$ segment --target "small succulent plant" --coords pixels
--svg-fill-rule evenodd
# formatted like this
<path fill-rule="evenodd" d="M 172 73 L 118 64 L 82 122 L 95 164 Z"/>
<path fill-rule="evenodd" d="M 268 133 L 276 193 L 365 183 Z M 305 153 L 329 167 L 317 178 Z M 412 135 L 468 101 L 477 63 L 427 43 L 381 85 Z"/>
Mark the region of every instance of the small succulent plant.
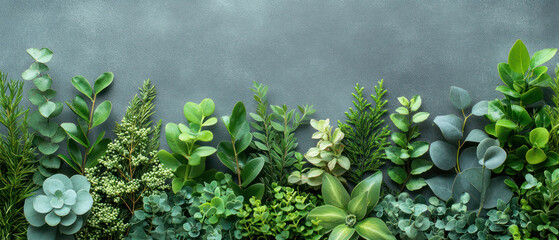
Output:
<path fill-rule="evenodd" d="M 320 186 L 322 183 L 322 177 L 324 173 L 329 173 L 333 175 L 343 182 L 347 182 L 342 176 L 346 171 L 350 169 L 351 164 L 349 159 L 345 156 L 342 155 L 344 147 L 342 141 L 344 137 L 344 133 L 337 127 L 332 133 L 333 128 L 330 124 L 329 119 L 319 121 L 312 119 L 309 124 L 316 130 L 319 130 L 312 135 L 312 139 L 320 139 L 315 147 L 310 148 L 304 156 L 312 165 L 317 166 L 306 170 L 292 172 L 289 178 L 289 182 L 293 184 L 307 184 L 311 186 Z"/>
<path fill-rule="evenodd" d="M 32 196 L 26 199 L 24 209 L 25 216 L 30 225 L 28 229 L 28 239 L 57 239 L 61 237 L 70 237 L 81 229 L 84 224 L 86 215 L 92 207 L 93 201 L 90 191 L 90 184 L 84 176 L 80 175 L 75 175 L 69 178 L 62 174 L 55 174 L 45 180 L 43 184 L 43 188 L 39 190 Z"/>

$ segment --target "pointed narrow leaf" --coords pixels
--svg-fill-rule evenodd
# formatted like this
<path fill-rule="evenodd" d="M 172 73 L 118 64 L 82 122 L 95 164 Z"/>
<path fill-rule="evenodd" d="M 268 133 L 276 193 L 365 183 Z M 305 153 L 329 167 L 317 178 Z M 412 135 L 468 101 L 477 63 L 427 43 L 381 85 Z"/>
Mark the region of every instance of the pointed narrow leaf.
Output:
<path fill-rule="evenodd" d="M 75 124 L 71 123 L 62 123 L 61 126 L 71 139 L 72 139 L 79 143 L 83 146 L 89 146 L 89 141 L 84 134 L 82 130 L 78 128 Z"/>
<path fill-rule="evenodd" d="M 92 89 L 89 83 L 86 78 L 80 75 L 73 77 L 71 81 L 75 88 L 82 93 L 87 97 L 91 99 L 92 99 Z"/>
<path fill-rule="evenodd" d="M 346 216 L 348 215 L 345 210 L 331 205 L 324 205 L 315 208 L 311 210 L 307 216 L 307 219 L 312 220 L 318 220 L 319 222 L 318 224 L 323 227 L 321 233 L 326 233 L 330 231 L 336 227 L 336 226 L 345 224 Z"/>
<path fill-rule="evenodd" d="M 325 204 L 329 204 L 342 209 L 347 209 L 347 205 L 350 199 L 350 197 L 348 193 L 339 180 L 335 177 L 325 172 L 322 177 L 322 184 L 321 191 L 324 198 Z"/>
<path fill-rule="evenodd" d="M 371 217 L 359 222 L 355 225 L 355 229 L 360 236 L 368 240 L 397 240 L 392 234 L 384 222 L 380 219 Z"/>
<path fill-rule="evenodd" d="M 544 49 L 537 52 L 533 55 L 530 61 L 530 67 L 533 68 L 543 64 L 553 58 L 557 51 L 557 49 L 555 48 L 547 48 L 549 49 Z"/>
<path fill-rule="evenodd" d="M 243 129 L 243 125 L 245 125 L 246 121 L 246 111 L 245 107 L 243 103 L 239 101 L 235 105 L 233 109 L 232 113 L 229 119 L 229 123 L 227 127 L 227 128 L 229 132 L 232 137 L 237 138 L 238 133 Z"/>
<path fill-rule="evenodd" d="M 363 193 L 368 192 L 368 199 L 367 212 L 369 213 L 376 205 L 379 199 L 380 195 L 380 191 L 382 183 L 382 173 L 383 172 L 379 171 L 363 180 L 357 184 L 351 193 L 351 198 L 355 198 Z"/>

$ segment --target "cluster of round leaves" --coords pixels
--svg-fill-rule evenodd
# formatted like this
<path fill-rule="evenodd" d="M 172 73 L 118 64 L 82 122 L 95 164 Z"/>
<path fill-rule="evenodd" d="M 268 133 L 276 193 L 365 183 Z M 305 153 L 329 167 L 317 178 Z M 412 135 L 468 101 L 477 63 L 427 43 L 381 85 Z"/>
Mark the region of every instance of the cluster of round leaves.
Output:
<path fill-rule="evenodd" d="M 278 240 L 295 239 L 309 239 L 318 240 L 323 236 L 319 233 L 322 228 L 316 221 L 310 219 L 306 219 L 308 213 L 318 205 L 319 199 L 314 195 L 307 193 L 297 191 L 293 188 L 281 186 L 274 182 L 271 186 L 273 197 L 269 202 L 263 204 L 262 201 L 252 197 L 242 210 L 236 215 L 241 219 L 237 222 L 237 228 L 241 229 L 243 237 L 250 239 L 257 239 L 269 237 L 274 237 Z"/>
<path fill-rule="evenodd" d="M 60 168 L 61 160 L 54 155 L 60 146 L 58 143 L 63 141 L 66 136 L 64 130 L 52 119 L 62 113 L 63 106 L 62 103 L 53 101 L 56 94 L 55 90 L 50 89 L 53 81 L 49 74 L 44 73 L 50 69 L 46 64 L 53 58 L 53 52 L 46 48 L 39 49 L 37 48 L 31 48 L 26 51 L 35 61 L 22 75 L 23 80 L 32 80 L 36 88 L 29 90 L 28 95 L 30 102 L 38 107 L 38 111 L 31 112 L 26 123 L 39 133 L 34 136 L 34 142 L 42 156 L 39 161 L 40 164 L 37 171 L 34 176 L 34 182 L 39 185 L 48 177 L 52 176 L 56 169 Z"/>
<path fill-rule="evenodd" d="M 507 205 L 504 201 L 499 201 L 497 208 L 489 211 L 486 216 L 478 217 L 475 211 L 469 211 L 466 205 L 470 200 L 469 194 L 465 193 L 460 197 L 458 203 L 451 199 L 446 203 L 433 196 L 427 201 L 424 196 L 420 195 L 413 200 L 409 194 L 404 192 L 396 197 L 392 195 L 387 195 L 375 208 L 376 216 L 383 220 L 391 231 L 400 239 L 428 239 L 432 240 L 453 239 L 512 239 L 513 237 L 509 231 L 509 227 L 523 223 L 522 214 L 517 197 Z"/>
<path fill-rule="evenodd" d="M 62 174 L 55 174 L 45 180 L 42 189 L 37 191 L 33 196 L 26 199 L 24 209 L 25 216 L 30 225 L 28 229 L 28 239 L 54 239 L 58 237 L 66 237 L 71 236 L 79 231 L 84 224 L 86 215 L 92 207 L 93 201 L 90 191 L 90 184 L 84 176 L 79 175 L 75 175 L 69 178 Z"/>
<path fill-rule="evenodd" d="M 243 205 L 243 196 L 236 196 L 232 189 L 227 187 L 227 182 L 230 181 L 231 175 L 216 174 L 216 180 L 209 183 L 197 184 L 194 186 L 184 186 L 181 190 L 176 193 L 171 193 L 153 194 L 143 198 L 143 209 L 135 212 L 131 222 L 131 226 L 130 233 L 127 239 L 241 239 L 241 231 L 235 228 L 235 222 L 238 220 L 237 215 Z"/>
<path fill-rule="evenodd" d="M 344 134 L 338 127 L 332 132 L 333 127 L 329 123 L 329 119 L 319 121 L 312 119 L 309 124 L 318 131 L 312 135 L 312 139 L 319 139 L 316 147 L 310 148 L 304 156 L 308 161 L 316 167 L 293 172 L 289 177 L 289 182 L 293 184 L 307 184 L 311 186 L 321 186 L 324 173 L 328 173 L 333 175 L 343 181 L 346 181 L 342 176 L 346 171 L 350 169 L 351 165 L 350 161 L 347 157 L 342 155 L 344 147 L 342 141 L 344 137 Z"/>
<path fill-rule="evenodd" d="M 397 108 L 395 113 L 391 114 L 390 118 L 395 126 L 402 132 L 392 132 L 391 139 L 396 145 L 390 147 L 386 149 L 386 155 L 396 166 L 388 169 L 388 175 L 392 180 L 398 184 L 403 185 L 410 191 L 418 190 L 427 185 L 424 179 L 418 175 L 424 173 L 432 168 L 433 162 L 420 158 L 429 150 L 429 143 L 422 141 L 411 141 L 420 136 L 418 123 L 424 122 L 429 117 L 429 113 L 425 112 L 418 112 L 422 102 L 420 95 L 416 95 L 409 100 L 404 97 L 399 97 L 398 100 L 402 106 Z"/>

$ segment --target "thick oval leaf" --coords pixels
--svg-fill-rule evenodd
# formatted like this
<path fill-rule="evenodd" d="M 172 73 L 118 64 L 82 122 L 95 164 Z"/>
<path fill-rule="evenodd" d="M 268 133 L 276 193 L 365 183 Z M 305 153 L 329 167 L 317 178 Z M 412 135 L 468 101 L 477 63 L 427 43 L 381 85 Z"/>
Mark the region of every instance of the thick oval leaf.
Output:
<path fill-rule="evenodd" d="M 453 114 L 448 115 L 440 116 L 435 117 L 434 122 L 440 129 L 444 137 L 448 142 L 452 143 L 456 143 L 463 138 L 463 134 L 462 129 L 463 123 L 462 119 Z"/>
<path fill-rule="evenodd" d="M 78 95 L 73 99 L 71 104 L 67 102 L 66 103 L 69 108 L 77 115 L 84 120 L 89 121 L 90 113 L 89 109 L 86 102 L 85 101 L 81 96 Z"/>
<path fill-rule="evenodd" d="M 46 118 L 49 118 L 51 115 L 56 109 L 56 105 L 54 102 L 48 101 L 40 105 L 38 109 L 42 116 Z"/>
<path fill-rule="evenodd" d="M 339 208 L 343 209 L 347 209 L 347 205 L 350 199 L 350 197 L 348 193 L 341 183 L 337 178 L 333 176 L 328 173 L 324 173 L 322 176 L 322 185 L 321 190 L 324 200 L 325 204 L 332 205 Z"/>
<path fill-rule="evenodd" d="M 61 126 L 68 135 L 71 138 L 82 145 L 83 146 L 89 146 L 89 141 L 81 129 L 76 126 L 75 124 L 71 123 L 62 123 Z"/>
<path fill-rule="evenodd" d="M 202 112 L 203 116 L 208 117 L 213 113 L 215 109 L 215 105 L 212 99 L 206 98 L 204 99 L 203 99 L 199 105 Z"/>
<path fill-rule="evenodd" d="M 103 102 L 95 109 L 93 113 L 92 124 L 92 128 L 96 126 L 101 124 L 107 120 L 111 112 L 112 106 L 111 102 L 107 100 Z"/>
<path fill-rule="evenodd" d="M 434 177 L 429 179 L 425 180 L 428 185 L 435 195 L 439 198 L 445 201 L 452 197 L 452 187 L 454 180 L 455 176 L 451 175 L 438 175 Z"/>
<path fill-rule="evenodd" d="M 513 86 L 514 81 L 512 75 L 512 70 L 510 69 L 510 65 L 506 63 L 499 63 L 498 65 L 498 69 L 499 75 L 501 79 L 508 87 L 512 88 Z"/>
<path fill-rule="evenodd" d="M 216 149 L 212 147 L 208 146 L 200 146 L 193 151 L 192 155 L 196 154 L 197 155 L 201 157 L 206 157 L 211 155 L 216 152 Z"/>
<path fill-rule="evenodd" d="M 532 148 L 526 152 L 525 156 L 526 160 L 528 163 L 533 165 L 541 163 L 547 159 L 547 156 L 543 150 L 538 148 Z"/>
<path fill-rule="evenodd" d="M 358 221 L 364 218 L 367 212 L 367 208 L 363 207 L 364 206 L 368 204 L 368 192 L 366 192 L 350 200 L 349 204 L 348 205 L 348 212 L 351 214 L 355 215 Z"/>
<path fill-rule="evenodd" d="M 457 151 L 458 151 L 456 147 L 450 144 L 443 141 L 436 141 L 431 144 L 429 151 L 432 160 L 435 165 L 442 170 L 449 170 L 455 167 L 457 159 Z"/>
<path fill-rule="evenodd" d="M 515 104 L 512 104 L 511 107 L 512 115 L 512 119 L 513 119 L 521 126 L 526 126 L 532 123 L 532 119 L 530 115 L 525 108 Z"/>
<path fill-rule="evenodd" d="M 485 139 L 478 144 L 476 152 L 476 155 L 478 159 L 483 159 L 486 152 L 490 147 L 496 146 L 500 146 L 499 143 L 499 141 L 491 138 L 486 138 L 488 139 Z"/>
<path fill-rule="evenodd" d="M 247 162 L 242 170 L 241 175 L 242 181 L 243 179 L 242 186 L 244 187 L 248 186 L 259 174 L 261 171 L 264 165 L 265 161 L 263 158 L 259 157 L 252 159 Z"/>
<path fill-rule="evenodd" d="M 246 111 L 245 107 L 243 103 L 239 101 L 235 105 L 233 109 L 232 113 L 229 119 L 229 124 L 227 125 L 226 126 L 230 134 L 233 138 L 237 138 L 238 133 L 245 128 L 247 128 L 243 125 L 249 125 L 247 124 L 246 123 Z"/>
<path fill-rule="evenodd" d="M 185 143 L 184 142 L 179 140 L 179 136 L 181 132 L 177 124 L 172 123 L 168 123 L 165 127 L 165 132 L 166 140 L 171 151 L 175 153 L 181 154 L 181 155 L 186 157 L 187 155 L 186 151 L 187 147 Z"/>
<path fill-rule="evenodd" d="M 351 198 L 354 198 L 368 191 L 368 199 L 367 212 L 369 213 L 376 205 L 379 199 L 380 195 L 380 191 L 382 183 L 382 172 L 378 171 L 357 184 L 351 193 Z"/>
<path fill-rule="evenodd" d="M 195 103 L 191 102 L 187 102 L 184 106 L 183 112 L 185 117 L 189 122 L 190 123 L 195 123 L 199 125 L 203 124 L 202 123 L 202 111 L 199 105 Z"/>
<path fill-rule="evenodd" d="M 544 49 L 537 52 L 533 55 L 530 61 L 530 68 L 534 68 L 550 60 L 556 54 L 557 50 L 556 48 L 547 48 L 549 49 Z"/>
<path fill-rule="evenodd" d="M 388 176 L 395 182 L 398 184 L 400 184 L 404 183 L 407 177 L 407 173 L 406 172 L 403 168 L 397 166 L 395 167 L 389 168 L 387 172 Z"/>
<path fill-rule="evenodd" d="M 422 141 L 415 141 L 417 142 L 413 142 L 411 145 L 413 149 L 410 154 L 411 158 L 416 158 L 424 155 L 429 149 L 429 143 Z"/>
<path fill-rule="evenodd" d="M 256 199 L 260 200 L 263 196 L 265 191 L 265 187 L 264 184 L 260 183 L 256 183 L 250 186 L 245 189 L 244 190 L 242 194 L 244 198 L 245 199 L 249 199 L 253 197 L 253 195 Z"/>
<path fill-rule="evenodd" d="M 498 91 L 502 93 L 507 96 L 518 99 L 519 98 L 521 97 L 520 93 L 512 89 L 507 86 L 499 86 L 495 89 Z"/>
<path fill-rule="evenodd" d="M 408 189 L 410 191 L 415 191 L 420 189 L 427 185 L 428 184 L 424 181 L 426 180 L 422 178 L 411 177 L 406 184 L 406 189 Z"/>
<path fill-rule="evenodd" d="M 412 97 L 410 104 L 410 110 L 414 112 L 418 110 L 420 107 L 422 103 L 422 100 L 420 95 L 416 95 Z"/>
<path fill-rule="evenodd" d="M 394 113 L 390 115 L 390 118 L 391 120 L 397 128 L 404 132 L 408 132 L 409 130 L 410 124 L 409 120 L 406 116 L 399 114 L 394 114 Z"/>
<path fill-rule="evenodd" d="M 412 118 L 412 122 L 416 123 L 420 123 L 424 121 L 428 118 L 430 114 L 426 112 L 419 112 L 415 114 L 414 114 Z"/>
<path fill-rule="evenodd" d="M 513 193 L 509 187 L 505 184 L 505 180 L 510 178 L 503 176 L 499 176 L 491 179 L 490 184 L 486 191 L 483 208 L 487 209 L 491 209 L 497 207 L 498 200 L 501 200 L 507 203 L 512 199 Z"/>
<path fill-rule="evenodd" d="M 339 208 L 331 205 L 324 205 L 315 208 L 311 210 L 307 216 L 307 219 L 312 220 L 319 220 L 319 225 L 323 227 L 321 231 L 322 234 L 326 233 L 330 231 L 339 225 L 345 225 L 346 216 L 348 215 L 345 210 Z"/>
<path fill-rule="evenodd" d="M 422 159 L 416 159 L 412 161 L 411 166 L 411 174 L 414 175 L 418 175 L 423 173 L 431 169 L 433 165 L 433 163 L 429 161 Z"/>
<path fill-rule="evenodd" d="M 535 87 L 537 88 L 533 88 L 526 92 L 521 95 L 521 99 L 522 103 L 524 106 L 532 104 L 538 102 L 542 100 L 544 95 L 542 90 L 543 89 Z"/>
<path fill-rule="evenodd" d="M 45 63 L 49 62 L 52 58 L 53 56 L 53 52 L 47 48 L 40 48 L 42 49 L 36 48 L 30 48 L 26 50 L 29 55 L 36 61 L 41 63 Z"/>
<path fill-rule="evenodd" d="M 457 108 L 463 110 L 469 107 L 471 103 L 471 98 L 468 92 L 464 89 L 454 86 L 452 86 L 450 90 L 450 99 L 453 105 Z"/>
<path fill-rule="evenodd" d="M 522 74 L 523 74 L 527 71 L 530 65 L 530 58 L 529 53 L 526 47 L 522 41 L 521 40 L 517 40 L 513 46 L 509 53 L 508 62 L 512 71 Z"/>
<path fill-rule="evenodd" d="M 519 128 L 518 127 L 513 121 L 506 119 L 500 119 L 496 122 L 495 129 L 495 133 L 498 139 L 501 141 L 505 142 L 508 138 L 511 133 L 512 132 Z"/>
<path fill-rule="evenodd" d="M 92 99 L 92 94 L 93 92 L 91 87 L 89 83 L 86 78 L 80 75 L 73 77 L 71 81 L 75 88 L 82 93 L 87 97 L 91 99 Z"/>
<path fill-rule="evenodd" d="M 96 95 L 98 94 L 107 87 L 111 84 L 114 78 L 114 74 L 111 72 L 106 72 L 102 74 L 96 79 L 96 80 L 94 84 L 95 93 Z"/>
<path fill-rule="evenodd" d="M 488 168 L 492 170 L 500 166 L 505 162 L 507 155 L 506 151 L 498 146 L 493 146 L 489 148 L 488 148 L 482 160 L 480 160 L 480 164 L 481 164 Z"/>
<path fill-rule="evenodd" d="M 545 128 L 539 127 L 532 130 L 529 135 L 530 142 L 534 147 L 539 148 L 544 148 L 547 144 L 550 136 L 549 131 Z"/>
<path fill-rule="evenodd" d="M 160 150 L 157 155 L 162 165 L 166 167 L 172 169 L 170 170 L 174 171 L 181 165 L 179 161 L 171 154 L 165 150 Z"/>
<path fill-rule="evenodd" d="M 351 228 L 346 225 L 338 225 L 338 226 L 334 228 L 330 234 L 328 239 L 331 240 L 347 240 L 351 239 L 354 234 L 356 230 L 353 228 Z"/>
<path fill-rule="evenodd" d="M 472 114 L 478 116 L 483 116 L 487 114 L 488 114 L 488 108 L 489 102 L 487 101 L 481 101 L 477 103 L 472 107 Z"/>
<path fill-rule="evenodd" d="M 392 234 L 386 225 L 383 221 L 377 218 L 368 218 L 360 222 L 355 225 L 355 229 L 360 236 L 368 240 L 397 240 Z"/>

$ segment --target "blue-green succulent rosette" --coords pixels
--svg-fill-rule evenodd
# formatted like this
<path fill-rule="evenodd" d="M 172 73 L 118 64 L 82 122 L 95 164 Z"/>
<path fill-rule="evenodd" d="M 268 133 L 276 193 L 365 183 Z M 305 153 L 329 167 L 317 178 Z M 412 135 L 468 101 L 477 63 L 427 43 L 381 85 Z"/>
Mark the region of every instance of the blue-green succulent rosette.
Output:
<path fill-rule="evenodd" d="M 25 200 L 24 213 L 29 224 L 27 235 L 29 239 L 73 239 L 73 234 L 77 233 L 83 226 L 86 220 L 86 217 L 92 207 L 93 201 L 91 194 L 89 192 L 91 186 L 86 177 L 79 175 L 75 175 L 70 178 L 62 174 L 55 174 L 45 180 L 43 184 L 43 188 L 35 192 L 35 194 Z"/>

